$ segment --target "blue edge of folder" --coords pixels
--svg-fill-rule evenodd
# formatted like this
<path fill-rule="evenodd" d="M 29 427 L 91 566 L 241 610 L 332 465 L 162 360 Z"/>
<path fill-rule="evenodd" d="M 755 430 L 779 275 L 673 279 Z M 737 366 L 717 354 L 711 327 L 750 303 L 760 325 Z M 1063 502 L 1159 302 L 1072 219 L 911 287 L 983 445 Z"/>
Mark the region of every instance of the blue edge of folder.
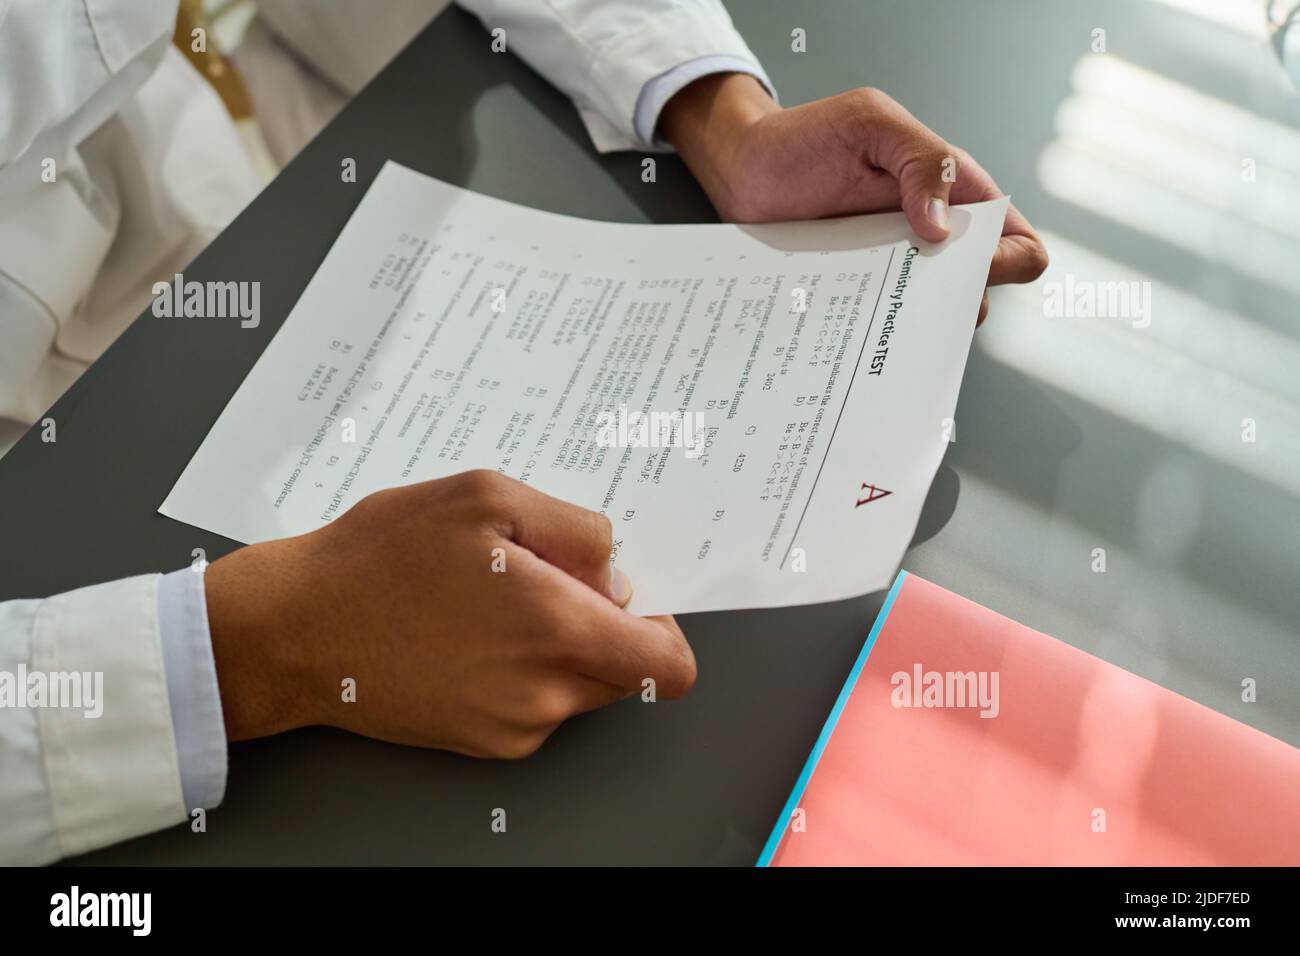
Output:
<path fill-rule="evenodd" d="M 886 621 L 896 597 L 907 575 L 906 571 L 900 570 L 886 598 L 866 640 L 843 686 L 781 813 L 777 820 L 755 865 L 760 868 L 768 866 L 780 842 L 789 821 L 801 798 L 863 669 L 870 653 Z"/>

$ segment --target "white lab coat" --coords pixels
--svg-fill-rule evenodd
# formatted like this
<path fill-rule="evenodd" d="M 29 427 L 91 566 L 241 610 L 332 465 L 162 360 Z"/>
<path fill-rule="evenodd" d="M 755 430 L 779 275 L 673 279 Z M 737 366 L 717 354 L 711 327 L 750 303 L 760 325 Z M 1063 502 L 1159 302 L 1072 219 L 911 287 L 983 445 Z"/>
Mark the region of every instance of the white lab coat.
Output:
<path fill-rule="evenodd" d="M 0 0 L 0 419 L 34 422 L 149 302 L 152 283 L 180 271 L 255 195 L 260 185 L 220 100 L 171 44 L 177 0 Z M 0 676 L 20 670 L 103 672 L 103 717 L 89 720 L 76 709 L 0 707 L 0 863 L 38 863 L 85 851 L 186 820 L 156 605 L 159 575 L 144 575 L 48 598 L 0 603 Z M 505 29 L 509 47 L 573 98 L 598 149 L 653 148 L 632 119 L 649 80 L 699 57 L 754 58 L 716 0 L 460 0 L 488 26 Z M 445 4 L 436 0 L 261 0 L 269 25 L 343 91 L 355 91 Z"/>

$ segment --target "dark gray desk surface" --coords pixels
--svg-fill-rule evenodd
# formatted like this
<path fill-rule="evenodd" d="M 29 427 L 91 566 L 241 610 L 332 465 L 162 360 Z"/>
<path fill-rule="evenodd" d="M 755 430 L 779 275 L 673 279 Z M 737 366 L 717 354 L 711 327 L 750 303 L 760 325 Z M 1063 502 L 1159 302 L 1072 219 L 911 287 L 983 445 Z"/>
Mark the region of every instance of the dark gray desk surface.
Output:
<path fill-rule="evenodd" d="M 1153 279 L 1168 306 L 1145 333 L 1099 322 L 1046 322 L 1039 288 L 995 294 L 992 323 L 978 334 L 959 407 L 957 434 L 904 567 L 1293 743 L 1300 743 L 1300 655 L 1297 383 L 1274 364 L 1296 354 L 1297 277 L 1256 270 L 1298 246 L 1284 224 L 1258 229 L 1259 213 L 1178 188 L 1219 148 L 1234 180 L 1240 157 L 1295 159 L 1297 103 L 1284 94 L 1263 47 L 1244 36 L 1154 0 L 949 2 L 887 0 L 795 3 L 732 2 L 733 16 L 790 104 L 860 85 L 879 85 L 985 164 L 1049 238 L 1057 269 L 1085 269 L 1089 252 L 1114 261 L 1107 279 Z M 43 445 L 32 432 L 0 464 L 0 597 L 39 596 L 114 577 L 186 566 L 196 546 L 216 558 L 233 543 L 156 515 L 156 508 L 302 290 L 385 158 L 485 193 L 582 217 L 661 222 L 711 220 L 710 208 L 679 162 L 662 158 L 655 185 L 640 182 L 638 155 L 595 156 L 569 102 L 510 55 L 493 55 L 479 23 L 454 8 L 441 16 L 186 271 L 187 278 L 261 280 L 263 323 L 259 329 L 142 317 L 55 406 L 59 442 Z M 647 706 L 635 701 L 570 722 L 533 759 L 482 763 L 315 729 L 231 747 L 228 796 L 202 836 L 181 827 L 83 857 L 89 863 L 394 863 L 469 862 L 752 863 L 878 610 L 880 595 L 823 607 L 683 617 L 702 675 L 688 701 Z M 1184 106 L 1208 122 L 1205 133 L 1161 154 L 1156 117 Z M 1253 217 L 1252 260 L 1223 254 L 1205 220 L 1232 235 Z M 1258 416 L 1259 444 L 1226 443 L 1209 432 Z M 1297 198 L 1296 184 L 1261 172 L 1258 187 L 1277 205 Z M 1197 406 L 1166 372 L 1170 355 L 1198 382 Z M 1215 345 L 1192 320 L 1222 314 L 1225 340 Z M 1116 122 L 1072 125 L 1070 107 L 1092 108 Z M 1093 158 L 1095 175 L 1058 175 L 1080 156 Z M 1127 139 L 1089 151 L 1087 137 L 1128 130 Z M 360 182 L 340 183 L 341 158 L 356 158 Z M 1089 53 L 1093 28 L 1106 28 L 1109 53 Z M 490 833 L 490 812 L 508 810 L 508 834 Z M 1108 573 L 1090 572 L 1092 548 L 1107 548 Z M 808 31 L 808 53 L 789 51 L 793 27 Z M 1058 364 L 1063 352 L 1087 364 L 1083 378 Z M 1242 678 L 1258 680 L 1258 702 L 1241 701 Z M 1121 375 L 1135 349 L 1150 374 Z M 1144 186 L 1135 201 L 1112 202 L 1134 180 Z M 1234 112 L 1216 113 L 1195 97 L 1209 95 Z M 1117 118 L 1138 116 L 1137 138 Z"/>

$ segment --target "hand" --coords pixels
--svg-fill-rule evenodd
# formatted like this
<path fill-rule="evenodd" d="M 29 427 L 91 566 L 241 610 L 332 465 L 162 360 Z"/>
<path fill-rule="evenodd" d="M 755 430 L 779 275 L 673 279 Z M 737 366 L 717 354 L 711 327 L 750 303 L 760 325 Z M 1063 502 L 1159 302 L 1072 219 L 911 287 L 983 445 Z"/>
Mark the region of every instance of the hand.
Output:
<path fill-rule="evenodd" d="M 915 232 L 923 239 L 939 242 L 948 235 L 948 205 L 998 198 L 1003 194 L 986 171 L 964 151 L 949 145 L 883 92 L 863 88 L 786 110 L 778 107 L 754 78 L 740 74 L 716 74 L 693 82 L 669 101 L 661 116 L 660 132 L 673 143 L 725 220 L 746 222 L 805 219 L 902 209 Z M 1047 268 L 1047 253 L 1028 221 L 1012 205 L 988 277 L 988 285 L 1033 281 Z M 989 306 L 986 292 L 977 321 L 982 322 Z"/>
<path fill-rule="evenodd" d="M 640 618 L 621 610 L 632 594 L 626 578 L 610 568 L 611 528 L 608 519 L 490 471 L 471 471 L 458 476 L 377 492 L 317 532 L 240 549 L 212 564 L 205 573 L 209 619 L 228 736 L 235 741 L 313 724 L 333 725 L 379 739 L 482 756 L 519 757 L 532 753 L 566 718 L 640 692 L 644 678 L 654 678 L 657 695 L 675 699 L 688 691 L 697 676 L 693 654 L 672 617 Z M 343 680 L 355 679 L 356 701 L 343 702 Z"/>

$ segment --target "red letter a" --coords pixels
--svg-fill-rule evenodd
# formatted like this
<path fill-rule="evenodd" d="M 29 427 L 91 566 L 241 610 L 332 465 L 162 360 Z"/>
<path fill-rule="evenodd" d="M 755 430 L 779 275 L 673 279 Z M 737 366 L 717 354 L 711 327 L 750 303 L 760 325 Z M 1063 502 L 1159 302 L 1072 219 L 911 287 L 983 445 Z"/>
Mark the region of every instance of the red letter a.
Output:
<path fill-rule="evenodd" d="M 867 497 L 858 499 L 855 505 L 855 508 L 893 493 L 890 491 L 878 488 L 874 484 L 862 483 L 860 491 L 868 491 Z"/>

